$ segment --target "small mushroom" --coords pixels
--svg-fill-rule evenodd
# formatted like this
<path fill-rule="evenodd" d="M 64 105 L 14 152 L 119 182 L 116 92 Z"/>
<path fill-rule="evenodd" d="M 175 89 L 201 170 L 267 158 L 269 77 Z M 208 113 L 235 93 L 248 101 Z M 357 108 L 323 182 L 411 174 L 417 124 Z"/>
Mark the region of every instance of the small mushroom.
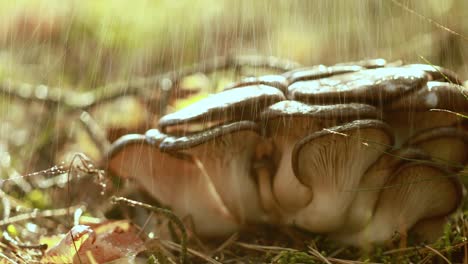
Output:
<path fill-rule="evenodd" d="M 330 232 L 339 229 L 346 220 L 346 214 L 355 194 L 354 190 L 358 187 L 365 172 L 393 143 L 393 137 L 387 125 L 377 120 L 358 120 L 347 124 L 313 133 L 299 141 L 294 148 L 292 158 L 293 171 L 300 182 L 312 190 L 312 198 L 310 203 L 305 207 L 289 217 L 288 221 L 313 232 Z"/>
<path fill-rule="evenodd" d="M 288 87 L 288 98 L 308 103 L 317 104 L 358 103 L 365 103 L 380 106 L 387 104 L 412 90 L 422 87 L 426 82 L 428 77 L 424 71 L 416 69 L 408 68 L 389 67 L 387 68 L 381 68 L 364 70 L 356 72 L 333 76 L 316 80 L 295 82 Z"/>
<path fill-rule="evenodd" d="M 264 111 L 261 116 L 268 137 L 271 137 L 274 144 L 277 155 L 274 159 L 277 166 L 276 172 L 273 181 L 273 193 L 280 207 L 286 211 L 294 211 L 305 206 L 309 203 L 312 196 L 311 189 L 301 184 L 294 174 L 292 169 L 291 162 L 292 153 L 294 146 L 298 140 L 310 134 L 323 129 L 335 126 L 342 123 L 364 118 L 375 118 L 377 114 L 377 110 L 373 107 L 368 105 L 358 104 L 322 105 L 309 105 L 295 101 L 282 101 L 271 106 Z"/>
<path fill-rule="evenodd" d="M 113 143 L 107 155 L 108 167 L 112 172 L 121 177 L 134 179 L 155 198 L 165 205 L 169 205 L 179 217 L 191 217 L 195 226 L 197 233 L 207 236 L 219 236 L 228 234 L 238 229 L 238 223 L 222 202 L 211 181 L 206 175 L 189 156 L 180 154 L 170 154 L 161 152 L 158 147 L 161 141 L 168 137 L 154 129 L 148 131 L 146 135 L 132 134 L 124 136 Z"/>
<path fill-rule="evenodd" d="M 173 131 L 179 131 L 179 133 L 186 134 L 193 131 L 190 126 L 196 124 L 203 126 L 195 128 L 199 131 L 225 123 L 242 120 L 254 120 L 264 108 L 276 102 L 284 100 L 285 98 L 282 92 L 276 88 L 265 85 L 256 85 L 254 86 L 247 86 L 224 91 L 207 97 L 176 112 L 166 115 L 159 120 L 159 127 L 164 132 L 169 132 L 176 135 L 178 133 Z"/>
<path fill-rule="evenodd" d="M 259 127 L 254 123 L 250 121 L 242 121 L 220 126 L 206 131 L 183 137 L 175 138 L 166 138 L 160 145 L 160 150 L 168 152 L 181 152 L 189 155 L 199 161 L 206 173 L 213 183 L 223 202 L 232 214 L 235 216 L 239 223 L 258 222 L 264 220 L 265 214 L 262 209 L 257 185 L 252 174 L 253 170 L 253 162 L 255 158 L 256 149 L 262 140 Z"/>
<path fill-rule="evenodd" d="M 464 97 L 468 95 L 468 89 L 459 85 L 449 83 L 432 81 L 427 83 L 424 87 L 409 94 L 389 104 L 384 110 L 384 120 L 391 125 L 395 132 L 397 139 L 397 145 L 401 144 L 409 137 L 416 134 L 420 131 L 431 128 L 445 126 L 451 126 L 460 124 L 463 118 L 453 113 L 442 111 L 431 111 L 431 109 L 440 109 L 463 113 L 468 112 L 468 100 Z"/>
<path fill-rule="evenodd" d="M 397 233 L 404 235 L 418 222 L 428 219 L 435 219 L 447 216 L 457 209 L 460 204 L 462 196 L 462 186 L 458 178 L 449 172 L 439 167 L 433 165 L 421 163 L 411 163 L 400 167 L 382 189 L 376 208 L 375 214 L 369 224 L 363 229 L 352 235 L 341 236 L 341 240 L 346 243 L 363 246 L 373 243 L 382 243 L 391 239 L 394 234 Z"/>

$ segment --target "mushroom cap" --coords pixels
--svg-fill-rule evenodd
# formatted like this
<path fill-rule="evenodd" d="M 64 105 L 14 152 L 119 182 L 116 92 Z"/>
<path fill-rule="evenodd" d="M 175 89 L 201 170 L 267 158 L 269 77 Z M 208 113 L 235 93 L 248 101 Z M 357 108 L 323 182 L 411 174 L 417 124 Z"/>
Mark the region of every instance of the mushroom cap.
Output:
<path fill-rule="evenodd" d="M 410 137 L 415 135 L 424 130 L 437 127 L 450 126 L 457 125 L 463 121 L 463 118 L 453 113 L 442 111 L 431 111 L 431 109 L 442 109 L 457 112 L 464 113 L 468 112 L 468 101 L 463 94 L 468 95 L 468 89 L 455 84 L 431 81 L 421 88 L 393 102 L 386 106 L 383 113 L 385 122 L 392 126 L 395 132 L 397 139 L 397 146 L 404 142 Z"/>
<path fill-rule="evenodd" d="M 376 108 L 370 105 L 353 103 L 349 104 L 319 105 L 311 105 L 296 101 L 290 100 L 285 100 L 272 105 L 263 111 L 260 118 L 263 122 L 269 136 L 274 136 L 281 135 L 285 133 L 293 135 L 295 134 L 302 135 L 314 132 L 319 129 L 333 126 L 337 124 L 358 119 L 364 119 L 375 118 L 379 115 Z M 314 125 L 315 130 L 309 126 Z"/>
<path fill-rule="evenodd" d="M 390 112 L 403 111 L 408 112 L 427 111 L 434 108 L 445 109 L 453 111 L 460 111 L 464 112 L 468 111 L 468 101 L 466 97 L 468 94 L 468 88 L 455 84 L 445 82 L 429 81 L 421 88 L 389 104 L 385 109 L 386 112 Z"/>
<path fill-rule="evenodd" d="M 381 58 L 378 58 L 374 59 L 369 59 L 357 61 L 341 63 L 335 64 L 335 66 L 342 66 L 355 65 L 363 67 L 368 69 L 372 69 L 384 67 L 387 65 L 387 61 L 385 59 Z"/>
<path fill-rule="evenodd" d="M 210 125 L 210 122 L 223 123 L 241 120 L 254 120 L 259 113 L 266 107 L 276 102 L 284 100 L 285 98 L 282 92 L 276 88 L 265 85 L 257 85 L 253 86 L 247 86 L 224 91 L 210 96 L 194 103 L 185 108 L 170 114 L 166 115 L 159 120 L 159 127 L 163 132 L 169 129 L 173 129 L 185 131 L 190 130 L 188 125 L 196 123 Z"/>
<path fill-rule="evenodd" d="M 356 65 L 337 65 L 331 66 L 319 65 L 294 70 L 283 74 L 286 77 L 290 84 L 292 84 L 299 81 L 314 80 L 322 78 L 346 73 L 350 73 L 359 71 L 363 69 L 363 67 Z"/>
<path fill-rule="evenodd" d="M 457 76 L 457 74 L 452 71 L 442 67 L 433 65 L 425 64 L 408 64 L 410 65 L 405 65 L 402 67 L 409 68 L 413 68 L 422 70 L 429 74 L 430 76 L 429 80 L 431 81 L 435 81 L 448 82 L 461 85 L 462 83 L 461 79 Z"/>
<path fill-rule="evenodd" d="M 421 87 L 427 80 L 427 75 L 424 71 L 416 69 L 408 68 L 389 67 L 387 68 L 369 69 L 356 72 L 333 76 L 321 79 L 309 81 L 302 81 L 294 83 L 288 87 L 288 98 L 304 102 L 316 104 L 349 103 L 366 103 L 374 105 L 384 105 L 398 98 L 404 94 L 414 89 Z"/>
<path fill-rule="evenodd" d="M 358 187 L 365 172 L 393 143 L 392 133 L 385 123 L 377 120 L 358 120 L 344 125 L 313 133 L 300 140 L 295 146 L 292 157 L 292 164 L 294 173 L 301 183 L 312 189 L 312 200 L 306 207 L 296 213 L 290 220 L 299 226 L 311 231 L 322 232 L 329 232 L 337 230 L 344 224 L 347 211 L 355 195 L 353 191 Z"/>
<path fill-rule="evenodd" d="M 134 179 L 148 192 L 162 203 L 171 207 L 175 214 L 182 218 L 191 217 L 195 226 L 196 232 L 205 236 L 223 236 L 239 229 L 238 223 L 222 202 L 212 183 L 199 169 L 187 155 L 171 155 L 160 151 L 157 144 L 167 137 L 155 130 L 151 130 L 145 135 L 127 135 L 117 140 L 111 147 L 107 155 L 108 166 L 111 171 L 121 177 Z"/>
<path fill-rule="evenodd" d="M 263 75 L 265 76 L 253 77 L 249 77 L 245 78 L 238 82 L 232 83 L 234 84 L 229 85 L 223 89 L 224 91 L 232 89 L 246 86 L 259 85 L 265 85 L 277 88 L 278 89 L 285 93 L 288 85 L 288 81 L 284 76 L 280 75 Z"/>

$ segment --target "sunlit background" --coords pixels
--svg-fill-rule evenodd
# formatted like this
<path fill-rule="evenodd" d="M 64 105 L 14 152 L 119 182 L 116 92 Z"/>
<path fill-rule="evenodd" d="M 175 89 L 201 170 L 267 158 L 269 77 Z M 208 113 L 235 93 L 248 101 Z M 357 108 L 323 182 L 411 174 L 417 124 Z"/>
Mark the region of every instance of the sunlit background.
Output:
<path fill-rule="evenodd" d="M 468 0 L 424 0 L 418 1 L 396 0 L 335 1 L 329 0 L 307 1 L 257 1 L 201 0 L 197 1 L 163 0 L 144 1 L 102 0 L 50 0 L 46 1 L 4 0 L 0 2 L 0 85 L 3 89 L 0 95 L 0 176 L 5 181 L 0 181 L 4 197 L 13 200 L 20 198 L 23 208 L 51 208 L 91 199 L 88 194 L 75 189 L 73 201 L 63 199 L 64 189 L 45 190 L 39 183 L 42 177 L 20 177 L 25 174 L 57 164 L 74 151 L 82 151 L 98 161 L 98 150 L 79 123 L 80 113 L 72 112 L 60 105 L 51 106 L 46 103 L 18 99 L 8 93 L 8 83 L 19 83 L 82 92 L 93 91 L 110 83 L 123 82 L 179 69 L 183 66 L 218 56 L 235 55 L 255 55 L 274 56 L 295 61 L 303 65 L 332 64 L 369 58 L 383 58 L 389 61 L 402 60 L 409 63 L 425 63 L 443 66 L 458 73 L 463 80 L 468 79 Z M 90 113 L 102 127 L 106 128 L 125 123 L 124 131 L 130 131 L 150 115 L 135 98 L 124 97 L 97 109 L 90 109 Z M 215 86 L 228 81 L 214 83 L 204 76 L 197 76 L 194 81 L 203 91 L 202 95 L 216 90 Z M 155 123 L 146 123 L 146 128 Z"/>
<path fill-rule="evenodd" d="M 128 1 L 114 0 L 92 1 L 3 1 L 0 5 L 0 36 L 1 42 L 0 67 L 2 75 L 33 82 L 90 89 L 98 85 L 114 80 L 122 80 L 136 75 L 143 76 L 154 74 L 163 70 L 176 69 L 182 65 L 218 55 L 232 53 L 273 55 L 294 60 L 306 65 L 322 63 L 327 64 L 357 59 L 380 57 L 390 60 L 402 59 L 413 62 L 423 62 L 421 57 L 454 70 L 464 77 L 468 77 L 468 68 L 464 62 L 468 55 L 468 2 L 461 0 L 440 1 L 436 0 L 418 1 L 299 1 Z M 438 23 L 466 37 L 461 37 L 443 29 Z M 408 6 L 414 13 L 403 7 Z"/>

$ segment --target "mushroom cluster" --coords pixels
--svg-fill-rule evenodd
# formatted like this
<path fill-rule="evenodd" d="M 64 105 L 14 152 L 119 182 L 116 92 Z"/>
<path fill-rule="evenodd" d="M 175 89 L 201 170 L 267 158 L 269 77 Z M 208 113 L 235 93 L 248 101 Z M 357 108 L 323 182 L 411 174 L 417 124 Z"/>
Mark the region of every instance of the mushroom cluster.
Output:
<path fill-rule="evenodd" d="M 163 116 L 159 121 L 158 128 L 149 130 L 144 134 L 125 135 L 113 143 L 106 157 L 109 169 L 118 176 L 134 179 L 161 203 L 170 207 L 180 218 L 191 217 L 197 234 L 207 237 L 226 236 L 250 224 L 264 223 L 280 225 L 293 225 L 308 231 L 326 234 L 332 238 L 349 244 L 360 245 L 386 242 L 396 233 L 405 233 L 421 226 L 437 226 L 459 207 L 462 199 L 462 185 L 457 175 L 468 162 L 468 126 L 459 113 L 468 113 L 468 91 L 454 73 L 437 66 L 416 64 L 396 66 L 379 59 L 328 66 L 321 65 L 294 70 L 283 74 L 247 78 L 178 111 Z M 443 109 L 452 111 L 430 111 L 434 109 Z"/>

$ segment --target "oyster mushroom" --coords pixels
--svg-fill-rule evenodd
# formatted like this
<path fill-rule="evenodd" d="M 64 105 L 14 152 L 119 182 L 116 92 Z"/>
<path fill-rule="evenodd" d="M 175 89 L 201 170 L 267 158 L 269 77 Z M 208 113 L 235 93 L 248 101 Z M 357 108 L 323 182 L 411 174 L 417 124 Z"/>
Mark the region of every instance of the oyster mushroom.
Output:
<path fill-rule="evenodd" d="M 359 103 L 364 103 L 381 106 L 389 103 L 414 89 L 422 87 L 426 82 L 428 77 L 425 71 L 409 68 L 388 67 L 388 68 L 369 69 L 310 81 L 302 81 L 294 83 L 288 87 L 288 98 L 304 102 L 315 104 Z"/>
<path fill-rule="evenodd" d="M 468 96 L 468 89 L 459 85 L 443 82 L 439 82 L 431 81 L 421 88 L 389 104 L 384 110 L 384 120 L 392 126 L 396 134 L 397 140 L 397 144 L 401 144 L 409 137 L 425 129 L 437 127 L 458 125 L 462 122 L 463 118 L 453 113 L 442 111 L 431 111 L 431 109 L 443 109 L 463 113 L 468 112 L 468 99 L 464 96 Z"/>
<path fill-rule="evenodd" d="M 468 132 L 466 131 L 460 130 L 454 127 L 440 127 L 436 128 L 425 130 L 409 139 L 404 145 L 414 147 L 422 150 L 429 154 L 431 158 L 436 159 L 439 163 L 449 165 L 449 167 L 461 169 L 468 161 Z"/>
<path fill-rule="evenodd" d="M 312 190 L 312 198 L 309 204 L 289 217 L 288 222 L 293 223 L 304 229 L 315 232 L 330 232 L 339 229 L 345 221 L 346 213 L 355 195 L 354 190 L 358 187 L 365 172 L 393 143 L 393 137 L 387 125 L 377 120 L 358 120 L 344 125 L 313 133 L 297 142 L 293 151 L 292 160 L 293 171 L 300 182 Z"/>
<path fill-rule="evenodd" d="M 341 236 L 341 240 L 346 243 L 363 246 L 373 243 L 382 243 L 391 239 L 395 233 L 405 234 L 409 230 L 418 222 L 428 219 L 436 219 L 444 217 L 452 213 L 460 204 L 462 196 L 462 186 L 457 177 L 441 168 L 433 165 L 421 163 L 410 163 L 402 166 L 393 174 L 391 178 L 385 185 L 379 198 L 373 218 L 365 228 L 352 235 Z"/>
<path fill-rule="evenodd" d="M 404 164 L 417 160 L 428 160 L 429 158 L 428 154 L 420 150 L 412 148 L 404 148 L 402 149 L 395 149 L 385 153 L 365 172 L 358 187 L 354 190 L 355 196 L 349 207 L 345 223 L 338 233 L 347 234 L 360 230 L 366 226 L 372 219 L 376 205 L 384 185 L 395 171 L 397 169 Z"/>
<path fill-rule="evenodd" d="M 162 153 L 157 146 L 167 137 L 156 130 L 149 130 L 146 135 L 132 134 L 124 136 L 113 143 L 107 154 L 107 166 L 112 172 L 121 177 L 134 179 L 149 193 L 163 204 L 169 206 L 181 218 L 188 217 L 192 218 L 197 233 L 206 236 L 219 236 L 228 234 L 238 229 L 238 223 L 222 202 L 211 181 L 190 157 L 185 155 Z"/>
<path fill-rule="evenodd" d="M 291 164 L 291 160 L 293 149 L 297 141 L 311 133 L 343 123 L 359 119 L 375 118 L 377 115 L 377 110 L 372 106 L 360 104 L 322 105 L 309 105 L 295 101 L 282 101 L 271 106 L 262 113 L 261 118 L 265 129 L 267 137 L 271 137 L 275 147 L 276 155 L 274 159 L 277 168 L 273 179 L 272 188 L 273 194 L 282 210 L 289 211 L 294 211 L 305 206 L 309 203 L 312 196 L 312 192 L 310 188 L 303 185 L 294 174 Z"/>
<path fill-rule="evenodd" d="M 224 91 L 207 97 L 176 112 L 166 115 L 159 120 L 159 127 L 164 132 L 169 132 L 173 134 L 186 134 L 191 132 L 204 130 L 225 123 L 242 120 L 254 120 L 264 108 L 274 103 L 285 99 L 283 93 L 275 87 L 264 85 L 255 85 L 253 86 L 246 86 Z"/>
<path fill-rule="evenodd" d="M 265 214 L 261 207 L 257 184 L 252 174 L 257 145 L 261 143 L 262 139 L 260 133 L 260 128 L 254 123 L 250 121 L 242 121 L 213 128 L 207 131 L 183 137 L 175 138 L 166 138 L 159 146 L 162 151 L 173 152 L 181 152 L 189 155 L 200 161 L 207 174 L 213 183 L 223 202 L 232 214 L 235 216 L 239 223 L 257 222 L 265 220 Z"/>

